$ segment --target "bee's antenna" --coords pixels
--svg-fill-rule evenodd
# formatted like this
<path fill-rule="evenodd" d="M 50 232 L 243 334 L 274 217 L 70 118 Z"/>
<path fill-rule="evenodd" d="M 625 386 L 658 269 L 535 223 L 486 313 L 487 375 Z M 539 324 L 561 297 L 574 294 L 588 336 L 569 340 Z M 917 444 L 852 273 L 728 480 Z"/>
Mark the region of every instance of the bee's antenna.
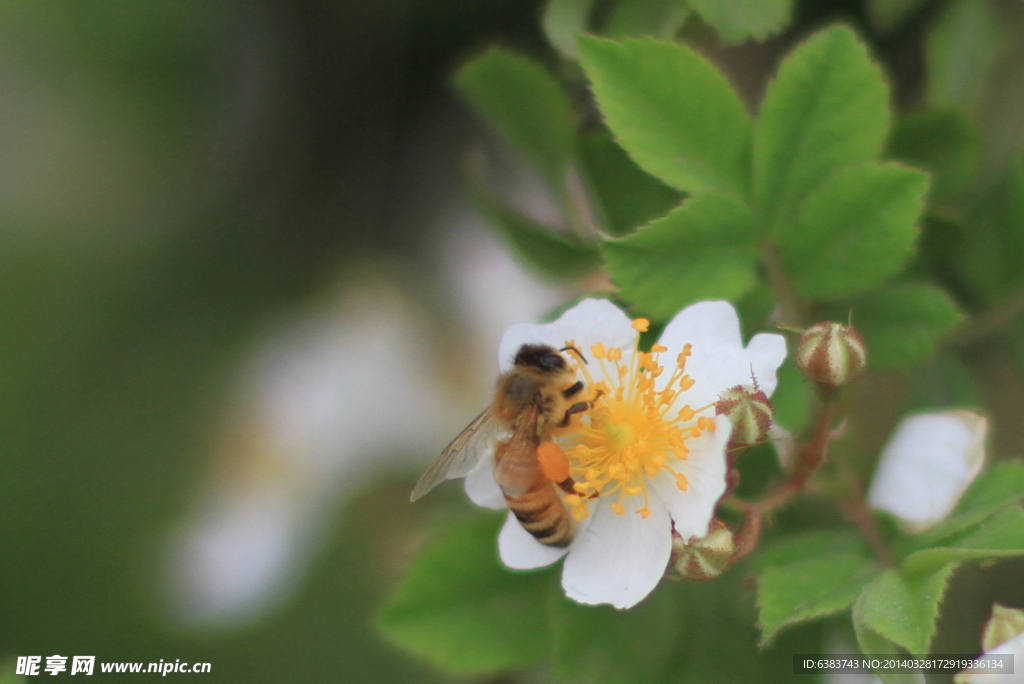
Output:
<path fill-rule="evenodd" d="M 562 348 L 558 351 L 571 351 L 575 353 L 583 362 L 583 363 L 588 365 L 588 362 L 584 355 L 581 353 L 579 349 L 571 345 Z"/>

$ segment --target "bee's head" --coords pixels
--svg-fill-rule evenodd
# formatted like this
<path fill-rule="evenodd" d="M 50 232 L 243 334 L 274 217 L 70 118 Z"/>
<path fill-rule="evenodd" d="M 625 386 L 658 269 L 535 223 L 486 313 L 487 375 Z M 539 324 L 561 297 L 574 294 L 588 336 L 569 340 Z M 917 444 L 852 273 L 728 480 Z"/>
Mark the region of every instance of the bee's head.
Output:
<path fill-rule="evenodd" d="M 525 367 L 547 372 L 563 370 L 567 369 L 567 364 L 563 356 L 554 348 L 546 345 L 534 344 L 524 344 L 516 354 L 514 361 L 515 367 Z"/>

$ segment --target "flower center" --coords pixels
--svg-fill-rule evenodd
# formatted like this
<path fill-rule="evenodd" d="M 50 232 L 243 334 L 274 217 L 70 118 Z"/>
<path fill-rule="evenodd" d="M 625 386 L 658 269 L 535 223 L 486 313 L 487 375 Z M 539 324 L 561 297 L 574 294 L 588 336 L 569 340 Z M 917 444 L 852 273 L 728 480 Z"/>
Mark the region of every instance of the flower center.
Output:
<path fill-rule="evenodd" d="M 649 353 L 634 349 L 624 364 L 622 348 L 607 348 L 600 342 L 591 347 L 590 352 L 600 368 L 579 367 L 595 397 L 593 407 L 584 420 L 563 436 L 576 492 L 565 497 L 578 521 L 588 516 L 587 504 L 596 497 L 615 497 L 611 507 L 618 515 L 624 513 L 627 505 L 644 519 L 650 516 L 648 480 L 657 476 L 671 476 L 680 490 L 687 490 L 688 478 L 676 468 L 689 456 L 687 441 L 705 432 L 714 430 L 714 420 L 697 414 L 713 408 L 713 404 L 696 410 L 682 401 L 682 395 L 695 384 L 685 372 L 686 359 L 692 354 L 688 343 L 679 354 L 667 382 L 656 381 L 666 372 L 659 356 L 668 349 L 656 344 Z M 633 327 L 643 332 L 649 324 L 645 319 L 636 319 Z"/>

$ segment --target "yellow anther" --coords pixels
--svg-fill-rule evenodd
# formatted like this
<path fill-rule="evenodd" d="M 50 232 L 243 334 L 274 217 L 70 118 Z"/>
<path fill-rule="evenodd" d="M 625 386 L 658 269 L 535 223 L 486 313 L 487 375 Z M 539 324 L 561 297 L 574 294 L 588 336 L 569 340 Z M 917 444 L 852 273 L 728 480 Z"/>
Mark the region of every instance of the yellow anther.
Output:
<path fill-rule="evenodd" d="M 650 320 L 643 318 L 637 318 L 632 321 L 632 327 L 636 330 L 640 332 L 647 332 L 649 328 L 650 324 Z"/>
<path fill-rule="evenodd" d="M 607 354 L 608 360 L 613 362 L 622 360 L 622 352 L 621 348 L 614 347 L 608 349 Z"/>
<path fill-rule="evenodd" d="M 634 496 L 641 493 L 643 491 L 641 487 L 633 485 L 633 486 L 624 487 L 624 491 L 630 496 Z"/>
<path fill-rule="evenodd" d="M 681 421 L 687 422 L 693 419 L 695 415 L 694 411 L 690 405 L 685 405 L 679 412 L 678 416 Z"/>
<path fill-rule="evenodd" d="M 574 490 L 578 493 L 583 494 L 587 493 L 588 490 L 592 488 L 592 484 L 588 482 L 576 482 L 573 486 Z"/>
<path fill-rule="evenodd" d="M 713 432 L 715 428 L 714 421 L 709 418 L 705 416 L 698 417 L 697 426 L 698 428 L 704 431 Z"/>
<path fill-rule="evenodd" d="M 589 512 L 587 508 L 583 506 L 580 506 L 572 508 L 572 516 L 577 522 L 581 521 L 589 516 Z"/>
<path fill-rule="evenodd" d="M 616 514 L 621 515 L 624 513 L 624 506 L 620 503 L 613 503 L 610 507 Z"/>
<path fill-rule="evenodd" d="M 693 386 L 695 382 L 689 375 L 684 375 L 680 378 L 679 383 L 680 389 L 685 392 Z"/>
<path fill-rule="evenodd" d="M 646 506 L 641 508 L 636 511 L 641 517 L 643 519 L 647 519 L 651 514 L 651 510 Z"/>
<path fill-rule="evenodd" d="M 666 405 L 671 403 L 675 397 L 677 393 L 672 390 L 667 389 L 661 392 L 661 403 Z"/>
<path fill-rule="evenodd" d="M 688 489 L 689 481 L 686 475 L 682 473 L 678 473 L 676 476 L 676 485 L 680 490 L 685 491 Z"/>
<path fill-rule="evenodd" d="M 620 378 L 624 377 L 625 376 L 629 373 L 629 368 L 626 366 L 619 366 L 618 370 L 618 374 Z"/>
<path fill-rule="evenodd" d="M 603 344 L 604 343 L 599 342 L 591 346 L 590 351 L 593 356 L 598 359 L 602 359 L 606 358 L 607 351 Z"/>
<path fill-rule="evenodd" d="M 651 348 L 652 353 L 659 353 L 664 352 L 668 350 L 668 348 L 660 344 L 656 343 Z"/>

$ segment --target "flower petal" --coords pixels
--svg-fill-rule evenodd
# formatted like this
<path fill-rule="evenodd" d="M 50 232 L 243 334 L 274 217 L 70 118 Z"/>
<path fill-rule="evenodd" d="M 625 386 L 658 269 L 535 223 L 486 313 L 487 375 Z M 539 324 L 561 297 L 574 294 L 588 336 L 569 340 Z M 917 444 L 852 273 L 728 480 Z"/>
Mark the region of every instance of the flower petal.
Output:
<path fill-rule="evenodd" d="M 564 565 L 562 583 L 568 597 L 578 602 L 592 605 L 608 603 L 618 608 L 629 608 L 642 600 L 653 590 L 664 575 L 671 552 L 671 521 L 667 511 L 655 492 L 651 492 L 650 508 L 651 516 L 645 519 L 630 510 L 621 515 L 614 514 L 608 502 L 599 500 L 592 509 L 592 520 L 589 526 L 579 532 Z"/>
<path fill-rule="evenodd" d="M 963 671 L 954 676 L 954 684 L 1020 684 L 1024 679 L 1021 674 L 1020 663 L 1024 662 L 1024 632 L 984 653 L 982 657 L 998 655 L 1011 655 L 1014 669 L 1014 673 L 1006 674 L 996 674 L 993 670 L 986 674 Z"/>
<path fill-rule="evenodd" d="M 910 416 L 902 421 L 884 449 L 875 473 L 868 497 L 869 504 L 877 509 L 887 511 L 903 521 L 909 530 L 920 531 L 943 519 L 954 507 L 964 491 L 981 469 L 985 452 L 984 443 L 988 422 L 983 416 L 962 409 Z"/>
<path fill-rule="evenodd" d="M 686 460 L 673 459 L 668 463 L 673 469 L 686 475 L 688 479 L 688 486 L 685 491 L 678 488 L 675 478 L 666 470 L 649 481 L 662 499 L 672 519 L 674 528 L 684 540 L 706 536 L 718 501 L 726 487 L 726 464 L 725 451 L 732 428 L 727 418 L 720 416 L 715 418 L 716 428 L 713 433 L 706 433 L 686 443 L 692 449 Z"/>
<path fill-rule="evenodd" d="M 747 347 L 743 347 L 738 316 L 730 303 L 722 301 L 708 301 L 691 305 L 676 315 L 666 327 L 659 341 L 673 356 L 687 344 L 692 344 L 692 354 L 687 363 L 686 372 L 696 381 L 694 386 L 683 395 L 685 402 L 695 407 L 714 402 L 720 393 L 736 385 L 751 385 L 754 378 L 767 396 L 773 392 L 777 383 L 776 370 L 785 358 L 786 352 L 785 340 L 781 335 L 766 333 L 755 335 Z M 661 381 L 666 383 L 668 374 L 664 374 Z"/>
<path fill-rule="evenodd" d="M 609 301 L 601 299 L 585 299 L 564 313 L 552 323 L 543 324 L 523 323 L 514 325 L 507 330 L 499 346 L 499 367 L 504 372 L 512 367 L 515 354 L 524 343 L 545 344 L 561 349 L 567 341 L 573 340 L 584 355 L 589 355 L 590 346 L 600 341 L 607 347 L 622 347 L 624 354 L 632 348 L 638 334 L 632 327 L 631 320 L 617 307 Z"/>
<path fill-rule="evenodd" d="M 499 553 L 501 559 L 506 566 L 513 569 L 526 570 L 545 567 L 555 562 L 568 552 L 569 547 L 555 547 L 542 544 L 526 531 L 518 521 L 511 511 L 499 535 L 498 541 Z"/>
<path fill-rule="evenodd" d="M 464 483 L 465 492 L 472 502 L 479 506 L 498 510 L 506 508 L 504 495 L 494 479 L 494 467 L 493 452 L 489 449 L 476 466 L 466 476 Z"/>

